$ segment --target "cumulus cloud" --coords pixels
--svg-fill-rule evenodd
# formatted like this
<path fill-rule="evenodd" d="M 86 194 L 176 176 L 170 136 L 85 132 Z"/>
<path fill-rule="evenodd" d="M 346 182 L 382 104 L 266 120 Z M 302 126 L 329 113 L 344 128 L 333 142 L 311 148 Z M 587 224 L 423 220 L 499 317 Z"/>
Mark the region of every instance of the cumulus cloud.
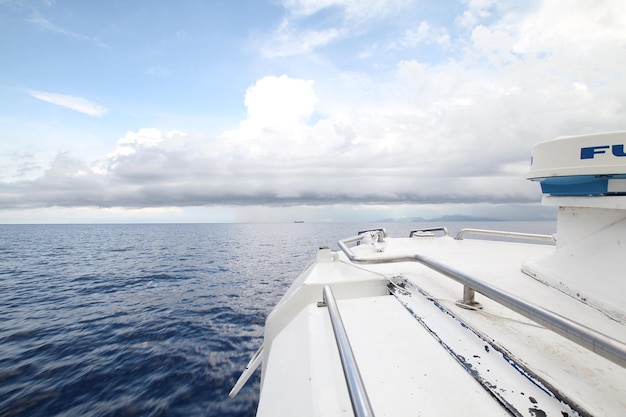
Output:
<path fill-rule="evenodd" d="M 75 96 L 55 93 L 40 91 L 30 91 L 31 96 L 42 101 L 46 102 L 70 109 L 85 114 L 98 117 L 104 115 L 108 109 L 84 98 Z"/>
<path fill-rule="evenodd" d="M 33 181 L 4 185 L 0 193 L 12 194 L 12 198 L 4 200 L 5 207 L 26 207 L 42 205 L 66 206 L 131 207 L 188 206 L 213 204 L 270 205 L 318 205 L 342 203 L 402 203 L 418 201 L 424 203 L 490 201 L 505 200 L 527 202 L 535 195 L 520 181 L 510 181 L 509 174 L 499 176 L 499 166 L 482 166 L 480 161 L 473 162 L 465 160 L 484 153 L 483 149 L 464 148 L 458 139 L 442 140 L 425 129 L 432 123 L 432 115 L 421 113 L 417 108 L 365 111 L 347 115 L 337 115 L 311 122 L 318 99 L 312 81 L 270 76 L 259 80 L 247 90 L 245 98 L 248 114 L 238 127 L 214 139 L 179 132 L 144 129 L 129 132 L 118 140 L 114 150 L 101 161 L 85 162 L 67 152 L 58 154 L 43 176 Z M 494 187 L 502 191 L 493 194 Z M 469 178 L 460 178 L 466 172 Z"/>
<path fill-rule="evenodd" d="M 284 75 L 279 77 L 269 76 L 259 80 L 246 91 L 244 103 L 248 110 L 248 121 L 271 126 L 289 125 L 298 124 L 312 115 L 315 104 L 318 100 L 313 89 L 313 81 L 293 79 Z"/>

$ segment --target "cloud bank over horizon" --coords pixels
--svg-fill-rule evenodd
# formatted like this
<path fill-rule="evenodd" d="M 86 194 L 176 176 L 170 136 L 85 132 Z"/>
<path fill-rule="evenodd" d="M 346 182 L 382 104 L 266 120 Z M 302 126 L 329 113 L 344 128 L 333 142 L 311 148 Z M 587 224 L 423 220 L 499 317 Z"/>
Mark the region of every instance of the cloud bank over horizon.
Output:
<path fill-rule="evenodd" d="M 87 218 L 128 218 L 119 212 L 151 213 L 148 218 L 183 221 L 205 217 L 211 221 L 274 220 L 299 214 L 318 220 L 446 214 L 500 213 L 503 217 L 541 216 L 539 186 L 525 179 L 533 144 L 559 136 L 624 129 L 626 36 L 621 23 L 626 20 L 626 5 L 616 1 L 575 2 L 565 8 L 556 1 L 538 1 L 523 6 L 499 1 L 459 2 L 447 10 L 408 0 L 370 0 L 367 8 L 354 1 L 288 0 L 281 2 L 282 16 L 268 10 L 264 27 L 247 27 L 247 21 L 240 21 L 241 29 L 255 35 L 229 41 L 239 46 L 241 65 L 248 68 L 242 76 L 222 74 L 211 60 L 201 77 L 188 86 L 174 77 L 194 77 L 202 66 L 195 60 L 193 68 L 155 60 L 136 65 L 137 77 L 160 78 L 156 93 L 140 78 L 125 91 L 74 84 L 69 80 L 31 81 L 30 102 L 17 98 L 15 108 L 0 107 L 0 117 L 8 127 L 0 149 L 0 220 L 28 221 L 28 214 L 91 212 Z M 107 55 L 120 48 L 112 35 L 88 33 L 84 27 L 67 27 L 50 21 L 58 42 L 77 42 Z M 188 43 L 196 28 L 190 22 L 185 30 L 173 26 L 168 43 Z M 19 97 L 23 90 L 5 85 L 2 89 Z M 213 93 L 229 88 L 232 82 L 240 94 Z M 42 105 L 20 110 L 21 101 L 32 107 L 34 98 Z M 102 39 L 106 49 L 84 39 Z M 259 211 L 274 209 L 277 214 L 258 215 Z M 13 13 L 28 13 L 15 3 Z M 147 69 L 161 68 L 157 77 Z M 197 211 L 204 206 L 214 212 Z"/>

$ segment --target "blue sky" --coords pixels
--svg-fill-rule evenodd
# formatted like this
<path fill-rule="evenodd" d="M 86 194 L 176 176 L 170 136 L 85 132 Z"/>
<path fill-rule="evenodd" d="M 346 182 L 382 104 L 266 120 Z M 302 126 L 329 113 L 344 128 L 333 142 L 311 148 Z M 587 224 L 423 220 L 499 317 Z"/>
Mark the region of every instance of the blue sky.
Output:
<path fill-rule="evenodd" d="M 539 186 L 524 180 L 533 144 L 556 136 L 625 129 L 626 3 L 618 1 L 506 1 L 318 0 L 232 1 L 124 1 L 0 0 L 0 222 L 91 222 L 327 221 L 368 220 L 407 216 L 435 217 L 451 213 L 510 218 L 551 216 L 553 212 L 540 208 Z"/>

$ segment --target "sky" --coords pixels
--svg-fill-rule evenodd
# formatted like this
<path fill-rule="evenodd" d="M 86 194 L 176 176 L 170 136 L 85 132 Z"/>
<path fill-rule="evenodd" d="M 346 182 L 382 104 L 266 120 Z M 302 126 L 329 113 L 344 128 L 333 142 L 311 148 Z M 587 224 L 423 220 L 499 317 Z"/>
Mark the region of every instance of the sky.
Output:
<path fill-rule="evenodd" d="M 73 0 L 0 0 L 0 223 L 218 222 L 365 221 L 409 217 L 430 218 L 454 214 L 515 220 L 554 218 L 553 208 L 542 207 L 539 184 L 526 180 L 533 145 L 555 137 L 626 129 L 626 2 L 619 0 L 506 0 L 180 0 L 87 1 Z"/>

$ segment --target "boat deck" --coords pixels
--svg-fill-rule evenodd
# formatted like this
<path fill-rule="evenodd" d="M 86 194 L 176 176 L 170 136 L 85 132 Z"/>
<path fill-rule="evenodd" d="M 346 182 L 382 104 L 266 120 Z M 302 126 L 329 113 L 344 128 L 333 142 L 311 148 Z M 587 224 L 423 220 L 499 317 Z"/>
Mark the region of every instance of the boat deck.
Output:
<path fill-rule="evenodd" d="M 598 310 L 521 272 L 521 266 L 554 252 L 555 246 L 471 239 L 458 240 L 447 237 L 386 238 L 384 252 L 377 252 L 371 244 L 351 248 L 359 259 L 388 262 L 355 264 L 343 253 L 321 251 L 316 264 L 303 274 L 269 318 L 266 329 L 262 392 L 258 415 L 352 415 L 352 409 L 327 309 L 316 305 L 322 298 L 322 288 L 328 284 L 334 289 L 339 309 L 375 415 L 386 416 L 420 415 L 425 416 L 458 415 L 559 415 L 620 415 L 626 407 L 626 369 L 621 367 L 515 312 L 477 293 L 475 299 L 482 309 L 461 309 L 455 302 L 463 297 L 463 286 L 418 262 L 404 260 L 417 253 L 450 266 L 527 301 L 551 310 L 622 342 L 626 342 L 626 326 Z"/>

